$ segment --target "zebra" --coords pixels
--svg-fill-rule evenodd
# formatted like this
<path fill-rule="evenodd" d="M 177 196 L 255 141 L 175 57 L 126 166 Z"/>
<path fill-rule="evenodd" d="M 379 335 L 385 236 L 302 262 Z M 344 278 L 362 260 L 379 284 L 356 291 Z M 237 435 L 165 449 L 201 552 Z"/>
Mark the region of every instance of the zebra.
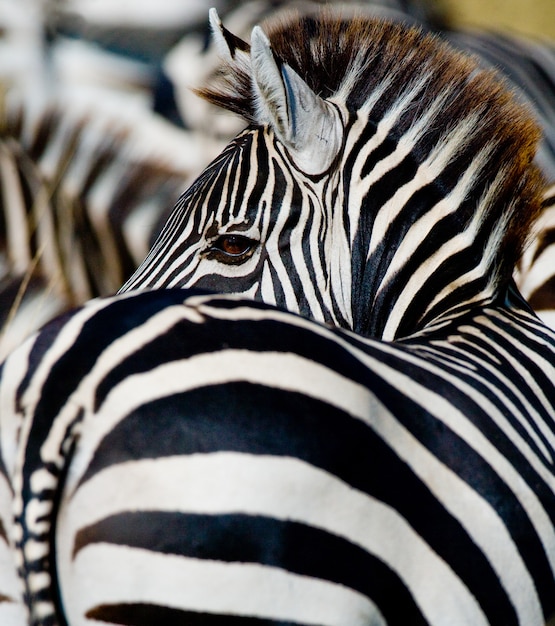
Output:
<path fill-rule="evenodd" d="M 505 147 L 505 127 L 483 131 L 501 134 L 500 139 L 476 149 L 476 129 L 481 129 L 488 109 L 501 115 L 507 96 L 488 71 L 482 71 L 469 59 L 460 55 L 461 63 L 442 70 L 444 46 L 420 47 L 420 58 L 413 58 L 415 48 L 400 41 L 399 24 L 371 19 L 348 20 L 325 42 L 317 40 L 321 53 L 307 51 L 301 35 L 297 44 L 280 34 L 275 39 L 255 26 L 251 46 L 226 31 L 214 10 L 209 14 L 217 43 L 225 60 L 220 83 L 199 91 L 208 100 L 243 116 L 249 124 L 182 196 L 146 259 L 120 290 L 195 286 L 221 292 L 237 292 L 364 335 L 390 340 L 406 334 L 460 301 L 490 299 L 522 253 L 525 239 L 513 237 L 513 232 L 527 232 L 542 208 L 527 197 L 525 210 L 517 211 L 511 187 L 502 182 L 515 173 L 492 166 L 499 159 L 511 169 L 516 159 L 495 153 Z M 495 238 L 513 222 L 500 246 L 472 237 L 482 219 L 489 223 L 489 206 L 513 204 L 491 236 Z M 521 136 L 506 141 L 527 160 L 537 140 L 537 129 L 518 107 L 507 113 L 523 124 Z M 462 93 L 475 75 L 481 89 L 462 113 L 455 85 Z M 349 47 L 348 28 L 360 23 L 366 48 Z M 524 192 L 543 186 L 537 168 L 530 167 Z M 434 226 L 443 216 L 460 230 L 453 244 L 453 230 Z M 319 21 L 310 14 L 298 20 L 309 33 Z M 487 187 L 471 190 L 488 169 L 493 177 Z M 435 301 L 419 297 L 427 283 L 434 283 Z M 418 272 L 404 269 L 406 257 L 419 259 Z M 290 212 L 260 210 L 285 204 Z M 425 219 L 409 221 L 406 214 L 412 210 Z M 288 214 L 298 212 L 295 227 L 290 226 Z M 410 228 L 421 235 L 405 236 Z M 466 252 L 455 255 L 457 244 Z M 471 212 L 478 201 L 481 211 Z M 492 273 L 483 264 L 498 268 Z M 483 248 L 493 251 L 484 257 Z M 416 159 L 415 150 L 424 152 Z"/>
<path fill-rule="evenodd" d="M 552 328 L 555 328 L 555 189 L 554 184 L 544 193 L 544 207 L 535 229 L 537 235 L 532 238 L 531 245 L 527 247 L 517 265 L 515 279 L 520 291 L 541 319 Z"/>
<path fill-rule="evenodd" d="M 14 537 L 32 624 L 252 624 L 545 624 L 555 611 L 553 417 L 555 336 L 526 309 L 516 290 L 501 302 L 445 317 L 400 342 L 376 341 L 234 295 L 209 295 L 188 290 L 172 289 L 129 293 L 95 301 L 53 323 L 9 356 L 3 366 L 0 396 L 2 412 L 4 491 L 14 487 L 15 524 L 5 515 L 6 535 Z M 14 612 L 16 604 L 5 602 L 0 609 Z"/>
<path fill-rule="evenodd" d="M 142 259 L 150 242 L 150 235 L 159 229 L 157 214 L 166 215 L 165 204 L 169 207 L 185 185 L 179 181 L 188 179 L 205 153 L 214 154 L 213 138 L 207 135 L 184 142 L 177 129 L 173 129 L 180 154 L 190 154 L 185 166 L 175 167 L 176 151 L 172 151 L 173 166 L 146 158 L 138 159 L 116 147 L 130 131 L 111 119 L 106 127 L 96 111 L 68 121 L 68 111 L 57 106 L 43 113 L 43 119 L 32 124 L 9 118 L 2 123 L 7 152 L 3 158 L 2 184 L 4 197 L 3 217 L 6 222 L 15 221 L 18 227 L 8 229 L 5 245 L 8 262 L 3 271 L 0 317 L 0 357 L 4 356 L 28 335 L 57 314 L 94 296 L 113 293 Z M 548 70 L 550 53 L 545 47 L 518 47 L 518 58 L 494 39 L 449 33 L 450 40 L 464 48 L 474 47 L 483 57 L 486 44 L 488 60 L 506 68 L 514 66 L 512 78 L 521 87 L 524 63 Z M 59 223 L 60 208 L 53 205 L 68 201 L 74 208 L 69 218 L 80 231 L 76 238 L 71 229 L 58 230 L 57 241 L 41 241 L 44 248 L 39 255 L 33 241 L 37 208 L 44 206 L 44 197 L 53 193 L 54 198 L 39 221 L 45 222 L 52 218 Z M 384 7 L 373 3 L 364 9 L 415 23 L 420 22 L 444 33 L 445 27 L 439 16 L 417 5 L 408 7 L 386 2 Z M 537 86 L 538 79 L 523 81 L 524 94 L 540 113 L 539 121 L 544 131 L 549 131 L 550 108 L 547 96 L 550 88 L 547 71 L 542 73 L 544 82 Z M 532 280 L 537 286 L 538 274 L 547 287 L 552 276 L 552 263 L 528 263 L 534 257 L 527 253 L 527 258 L 520 261 L 516 277 L 520 288 L 527 294 Z M 555 297 L 545 286 L 532 300 L 537 313 L 551 325 L 555 309 Z M 52 143 L 57 146 L 59 158 L 63 157 L 63 142 L 73 146 L 72 136 L 80 136 L 69 175 L 63 175 L 64 163 L 54 164 Z M 76 165 L 81 161 L 88 162 L 92 179 L 87 182 L 81 172 L 76 176 L 89 186 L 89 191 L 77 189 L 80 183 L 66 180 L 79 169 Z M 269 12 L 269 7 L 263 2 L 242 7 L 248 14 Z M 22 160 L 28 160 L 31 168 L 19 173 L 20 184 L 10 171 L 21 166 Z M 549 164 L 549 155 L 540 143 L 541 165 Z M 103 193 L 112 196 L 111 207 L 101 207 Z M 139 127 L 149 126 L 154 120 L 142 119 L 136 123 Z M 91 130 L 100 132 L 102 139 L 91 141 Z M 205 128 L 216 127 L 213 114 Z M 96 145 L 96 156 L 83 155 Z M 549 235 L 547 231 L 537 235 L 545 241 Z M 22 110 L 24 118 L 29 117 L 27 105 Z M 43 132 L 48 137 L 33 144 Z M 76 103 L 65 104 L 64 109 L 74 108 Z M 32 153 L 37 147 L 47 154 Z M 46 184 L 41 181 L 53 176 L 53 180 Z M 518 42 L 510 41 L 512 51 Z M 94 162 L 100 171 L 94 174 Z M 158 134 L 163 129 L 156 127 L 154 132 Z M 54 180 L 57 175 L 62 177 L 58 183 Z M 547 173 L 555 170 L 543 167 Z M 95 225 L 100 218 L 104 223 Z M 543 99 L 538 94 L 545 91 Z"/>
<path fill-rule="evenodd" d="M 294 624 L 543 624 L 555 618 L 555 334 L 535 316 L 514 285 L 512 271 L 542 204 L 543 180 L 533 159 L 540 133 L 532 119 L 493 74 L 432 36 L 399 24 L 364 17 L 345 20 L 331 9 L 253 28 L 250 45 L 230 34 L 211 11 L 214 34 L 225 59 L 220 85 L 202 90 L 205 97 L 245 116 L 249 124 L 186 192 L 142 265 L 116 296 L 94 300 L 52 322 L 5 359 L 0 376 L 1 492 L 5 562 L 13 548 L 15 565 L 2 570 L 7 579 L 0 608 L 31 624 L 287 623 Z"/>
<path fill-rule="evenodd" d="M 110 115 L 79 108 L 75 111 L 55 100 L 32 106 L 25 98 L 2 97 L 0 127 L 0 357 L 4 356 L 27 336 L 54 317 L 96 296 L 113 294 L 144 257 L 173 204 L 185 187 L 190 171 L 182 162 L 173 163 L 141 145 L 149 131 L 145 119 L 140 133 Z"/>
<path fill-rule="evenodd" d="M 504 76 L 512 90 L 532 109 L 543 135 L 537 150 L 535 161 L 549 181 L 555 180 L 555 82 L 553 78 L 555 65 L 555 48 L 546 41 L 531 40 L 511 34 L 479 31 L 464 31 L 452 24 L 448 13 L 435 5 L 376 1 L 350 6 L 347 2 L 342 11 L 363 10 L 369 14 L 402 21 L 411 25 L 418 25 L 428 31 L 433 32 L 463 52 L 475 54 L 484 68 L 494 68 Z M 186 124 L 202 129 L 203 137 L 218 138 L 223 147 L 243 128 L 243 118 L 217 115 L 218 106 L 205 101 L 200 106 L 191 86 L 206 81 L 218 72 L 219 64 L 216 46 L 207 44 L 207 37 L 201 33 L 194 32 L 188 34 L 168 55 L 164 65 L 175 86 L 182 116 Z M 542 319 L 555 329 L 555 292 L 552 288 L 555 264 L 549 262 L 550 255 L 547 249 L 539 258 L 531 251 L 539 246 L 545 247 L 550 238 L 549 208 L 554 202 L 552 193 L 547 193 L 545 201 L 545 216 L 539 221 L 524 258 L 519 260 L 515 273 L 517 285 Z M 268 15 L 276 16 L 295 7 L 305 12 L 318 10 L 315 2 L 268 2 L 264 0 L 253 0 L 225 14 L 226 22 L 233 24 L 234 32 L 249 33 L 256 22 Z"/>

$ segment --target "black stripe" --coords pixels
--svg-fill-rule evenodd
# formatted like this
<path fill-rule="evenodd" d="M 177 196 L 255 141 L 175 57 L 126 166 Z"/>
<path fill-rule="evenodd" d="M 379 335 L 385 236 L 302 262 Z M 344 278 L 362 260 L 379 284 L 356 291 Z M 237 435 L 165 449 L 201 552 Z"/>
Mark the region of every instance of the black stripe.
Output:
<path fill-rule="evenodd" d="M 553 307 L 553 302 L 555 295 L 555 276 L 552 276 L 544 281 L 541 286 L 536 289 L 531 295 L 529 299 L 530 305 L 537 311 L 541 313 L 542 310 L 551 310 Z"/>
<path fill-rule="evenodd" d="M 255 626 L 298 626 L 299 623 L 287 622 L 255 617 L 238 615 L 210 614 L 183 610 L 151 604 L 136 603 L 132 604 L 111 604 L 98 606 L 86 612 L 86 618 L 103 622 L 131 626 Z"/>
<path fill-rule="evenodd" d="M 302 576 L 326 580 L 353 589 L 370 598 L 377 604 L 388 623 L 424 624 L 425 620 L 404 583 L 387 565 L 361 548 L 340 537 L 328 533 L 322 530 L 291 521 L 281 521 L 260 516 L 234 515 L 202 515 L 159 512 L 130 513 L 110 517 L 80 531 L 75 539 L 74 553 L 94 542 L 104 542 L 154 550 L 158 552 L 194 558 L 228 562 L 257 563 L 267 566 L 281 568 Z"/>

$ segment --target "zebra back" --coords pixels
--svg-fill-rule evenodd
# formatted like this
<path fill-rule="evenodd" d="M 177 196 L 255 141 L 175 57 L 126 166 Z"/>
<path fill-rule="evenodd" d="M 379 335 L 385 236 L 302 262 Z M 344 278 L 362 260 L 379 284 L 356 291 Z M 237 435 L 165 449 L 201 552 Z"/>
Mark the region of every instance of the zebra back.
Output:
<path fill-rule="evenodd" d="M 555 613 L 555 334 L 537 321 L 514 291 L 501 303 L 483 306 L 445 320 L 406 340 L 391 343 L 365 339 L 250 300 L 181 290 L 154 290 L 95 301 L 50 325 L 7 357 L 0 382 L 3 484 L 13 492 L 15 519 L 5 514 L 7 535 L 14 544 L 31 625 L 86 624 L 257 623 L 337 626 L 375 624 L 450 624 L 543 626 Z"/>

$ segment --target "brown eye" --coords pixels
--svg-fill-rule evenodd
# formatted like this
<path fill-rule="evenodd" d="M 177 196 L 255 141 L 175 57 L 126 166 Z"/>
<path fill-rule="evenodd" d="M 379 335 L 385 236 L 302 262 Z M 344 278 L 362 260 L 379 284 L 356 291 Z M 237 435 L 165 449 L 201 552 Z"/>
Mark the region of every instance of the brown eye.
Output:
<path fill-rule="evenodd" d="M 225 254 L 233 257 L 240 256 L 247 253 L 252 246 L 252 241 L 244 236 L 234 235 L 226 235 L 218 238 L 212 246 Z"/>
<path fill-rule="evenodd" d="M 254 251 L 257 242 L 247 237 L 240 235 L 228 235 L 221 235 L 212 243 L 208 251 L 208 256 L 224 263 L 229 263 L 233 264 L 241 263 L 250 257 Z"/>

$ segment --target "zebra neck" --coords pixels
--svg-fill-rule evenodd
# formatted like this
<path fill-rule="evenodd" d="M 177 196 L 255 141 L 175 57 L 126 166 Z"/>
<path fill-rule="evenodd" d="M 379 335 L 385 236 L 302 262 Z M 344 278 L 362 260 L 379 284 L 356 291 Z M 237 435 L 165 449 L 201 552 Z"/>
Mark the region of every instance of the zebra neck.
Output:
<path fill-rule="evenodd" d="M 504 299 L 505 290 L 500 288 L 498 278 L 484 262 L 483 256 L 479 250 L 466 249 L 435 260 L 429 257 L 421 261 L 417 253 L 406 257 L 405 263 L 394 270 L 389 266 L 384 270 L 381 266 L 390 255 L 385 250 L 381 259 L 369 258 L 358 282 L 359 287 L 352 292 L 358 294 L 352 299 L 354 330 L 363 335 L 389 341 L 399 339 L 421 331 L 443 319 L 452 317 Z"/>
<path fill-rule="evenodd" d="M 496 185 L 492 184 L 487 192 L 474 182 L 481 177 L 471 169 L 463 174 L 445 172 L 433 177 L 422 165 L 408 159 L 395 175 L 408 178 L 391 197 L 391 189 L 398 181 L 388 179 L 390 172 L 383 176 L 381 185 L 375 184 L 360 205 L 353 245 L 352 283 L 353 327 L 365 335 L 388 340 L 407 336 L 423 329 L 427 324 L 455 310 L 465 310 L 495 299 L 509 277 L 503 263 L 503 244 L 507 229 L 507 214 L 496 208 Z"/>

